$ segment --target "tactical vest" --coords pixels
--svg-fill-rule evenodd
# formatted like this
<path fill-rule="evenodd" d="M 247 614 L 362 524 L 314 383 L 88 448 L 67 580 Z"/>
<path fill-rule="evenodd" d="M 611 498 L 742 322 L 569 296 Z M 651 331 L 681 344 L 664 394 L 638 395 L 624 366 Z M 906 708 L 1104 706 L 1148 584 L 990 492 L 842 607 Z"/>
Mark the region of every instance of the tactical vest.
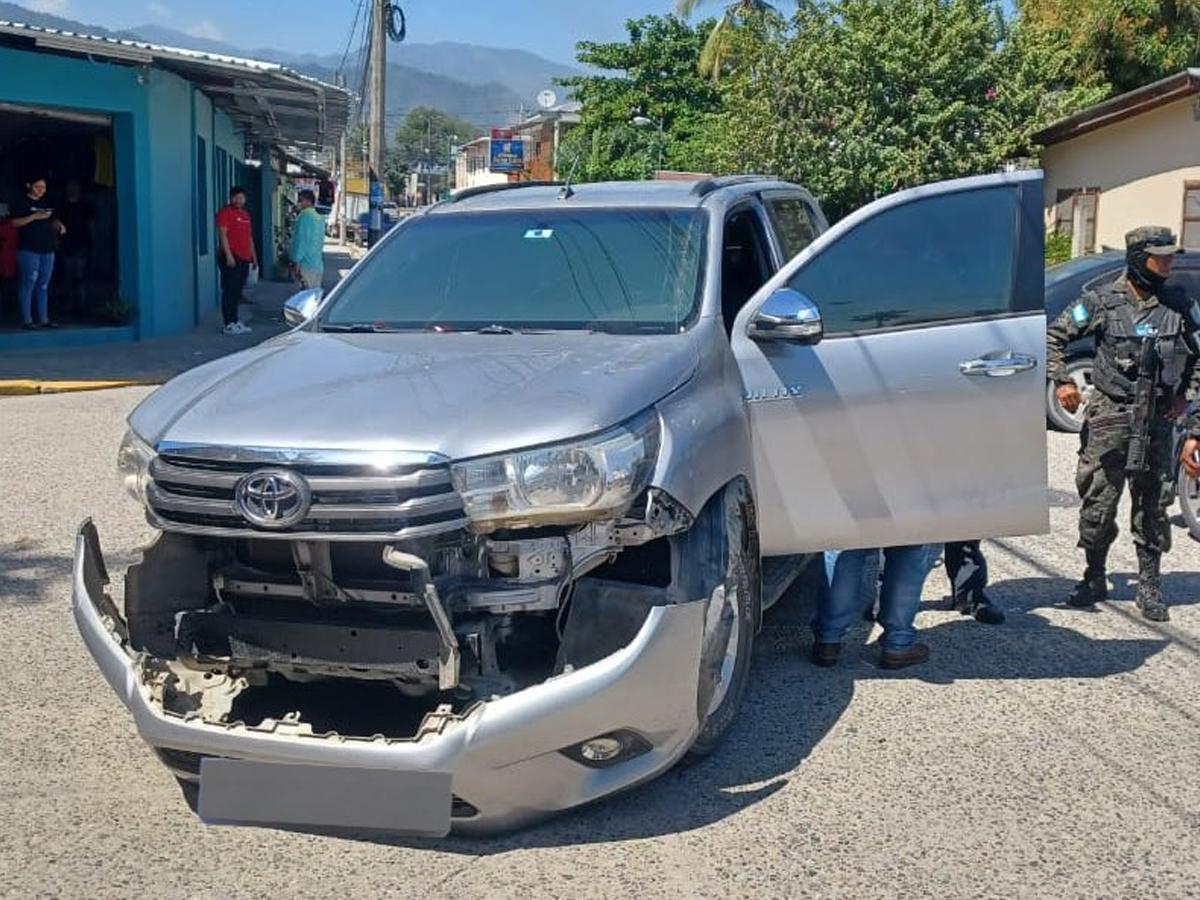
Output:
<path fill-rule="evenodd" d="M 1092 380 L 1096 388 L 1119 403 L 1133 400 L 1144 341 L 1154 341 L 1159 362 L 1159 385 L 1172 395 L 1179 390 L 1190 353 L 1182 315 L 1160 303 L 1143 314 L 1129 295 L 1114 286 L 1098 293 L 1104 316 L 1103 334 L 1098 341 Z"/>

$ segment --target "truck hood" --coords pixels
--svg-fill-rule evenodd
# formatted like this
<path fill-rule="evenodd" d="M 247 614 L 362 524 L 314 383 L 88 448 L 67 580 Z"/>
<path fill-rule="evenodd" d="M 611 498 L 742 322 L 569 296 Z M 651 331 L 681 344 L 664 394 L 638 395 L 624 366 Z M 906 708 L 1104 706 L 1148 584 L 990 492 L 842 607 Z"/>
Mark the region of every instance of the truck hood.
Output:
<path fill-rule="evenodd" d="M 694 332 L 680 335 L 631 336 L 582 333 L 531 335 L 429 334 L 335 334 L 295 331 L 182 374 L 145 399 L 130 416 L 130 427 L 145 440 L 243 447 L 418 451 L 460 459 L 569 439 L 615 425 L 648 407 L 686 381 L 696 369 L 699 356 Z"/>

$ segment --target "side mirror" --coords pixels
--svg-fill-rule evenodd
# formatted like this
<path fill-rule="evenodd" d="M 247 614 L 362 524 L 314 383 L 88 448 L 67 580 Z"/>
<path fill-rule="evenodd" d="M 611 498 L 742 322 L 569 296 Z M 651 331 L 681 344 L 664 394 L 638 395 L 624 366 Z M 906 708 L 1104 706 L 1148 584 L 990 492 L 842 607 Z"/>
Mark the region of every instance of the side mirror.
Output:
<path fill-rule="evenodd" d="M 287 325 L 296 326 L 303 324 L 312 318 L 319 306 L 322 298 L 322 290 L 318 288 L 302 290 L 294 295 L 284 302 L 283 311 L 284 318 Z"/>
<path fill-rule="evenodd" d="M 748 326 L 748 336 L 755 341 L 787 341 L 804 344 L 816 344 L 823 338 L 823 325 L 820 311 L 814 302 L 806 296 L 792 289 L 782 288 L 770 295 Z"/>

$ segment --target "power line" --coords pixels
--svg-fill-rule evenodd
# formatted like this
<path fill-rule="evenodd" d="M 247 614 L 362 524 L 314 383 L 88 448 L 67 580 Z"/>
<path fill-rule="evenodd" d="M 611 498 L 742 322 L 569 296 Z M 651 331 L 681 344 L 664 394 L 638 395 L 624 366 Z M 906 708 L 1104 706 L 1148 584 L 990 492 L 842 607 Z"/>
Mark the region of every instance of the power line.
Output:
<path fill-rule="evenodd" d="M 337 69 L 339 75 L 343 72 L 350 48 L 358 29 L 358 25 L 364 5 L 364 0 L 357 0 L 355 14 L 351 29 L 346 41 L 346 44 Z"/>

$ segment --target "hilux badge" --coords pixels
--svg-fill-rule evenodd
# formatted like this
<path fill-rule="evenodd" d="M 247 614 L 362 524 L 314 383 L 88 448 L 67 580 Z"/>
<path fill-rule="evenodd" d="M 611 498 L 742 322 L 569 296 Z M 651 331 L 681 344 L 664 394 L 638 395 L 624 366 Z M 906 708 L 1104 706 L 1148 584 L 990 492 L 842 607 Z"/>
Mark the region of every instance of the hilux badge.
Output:
<path fill-rule="evenodd" d="M 285 529 L 297 524 L 307 516 L 312 500 L 310 487 L 305 479 L 297 473 L 286 469 L 262 469 L 250 473 L 239 481 L 235 489 L 235 504 L 240 514 L 251 524 L 267 529 Z"/>

